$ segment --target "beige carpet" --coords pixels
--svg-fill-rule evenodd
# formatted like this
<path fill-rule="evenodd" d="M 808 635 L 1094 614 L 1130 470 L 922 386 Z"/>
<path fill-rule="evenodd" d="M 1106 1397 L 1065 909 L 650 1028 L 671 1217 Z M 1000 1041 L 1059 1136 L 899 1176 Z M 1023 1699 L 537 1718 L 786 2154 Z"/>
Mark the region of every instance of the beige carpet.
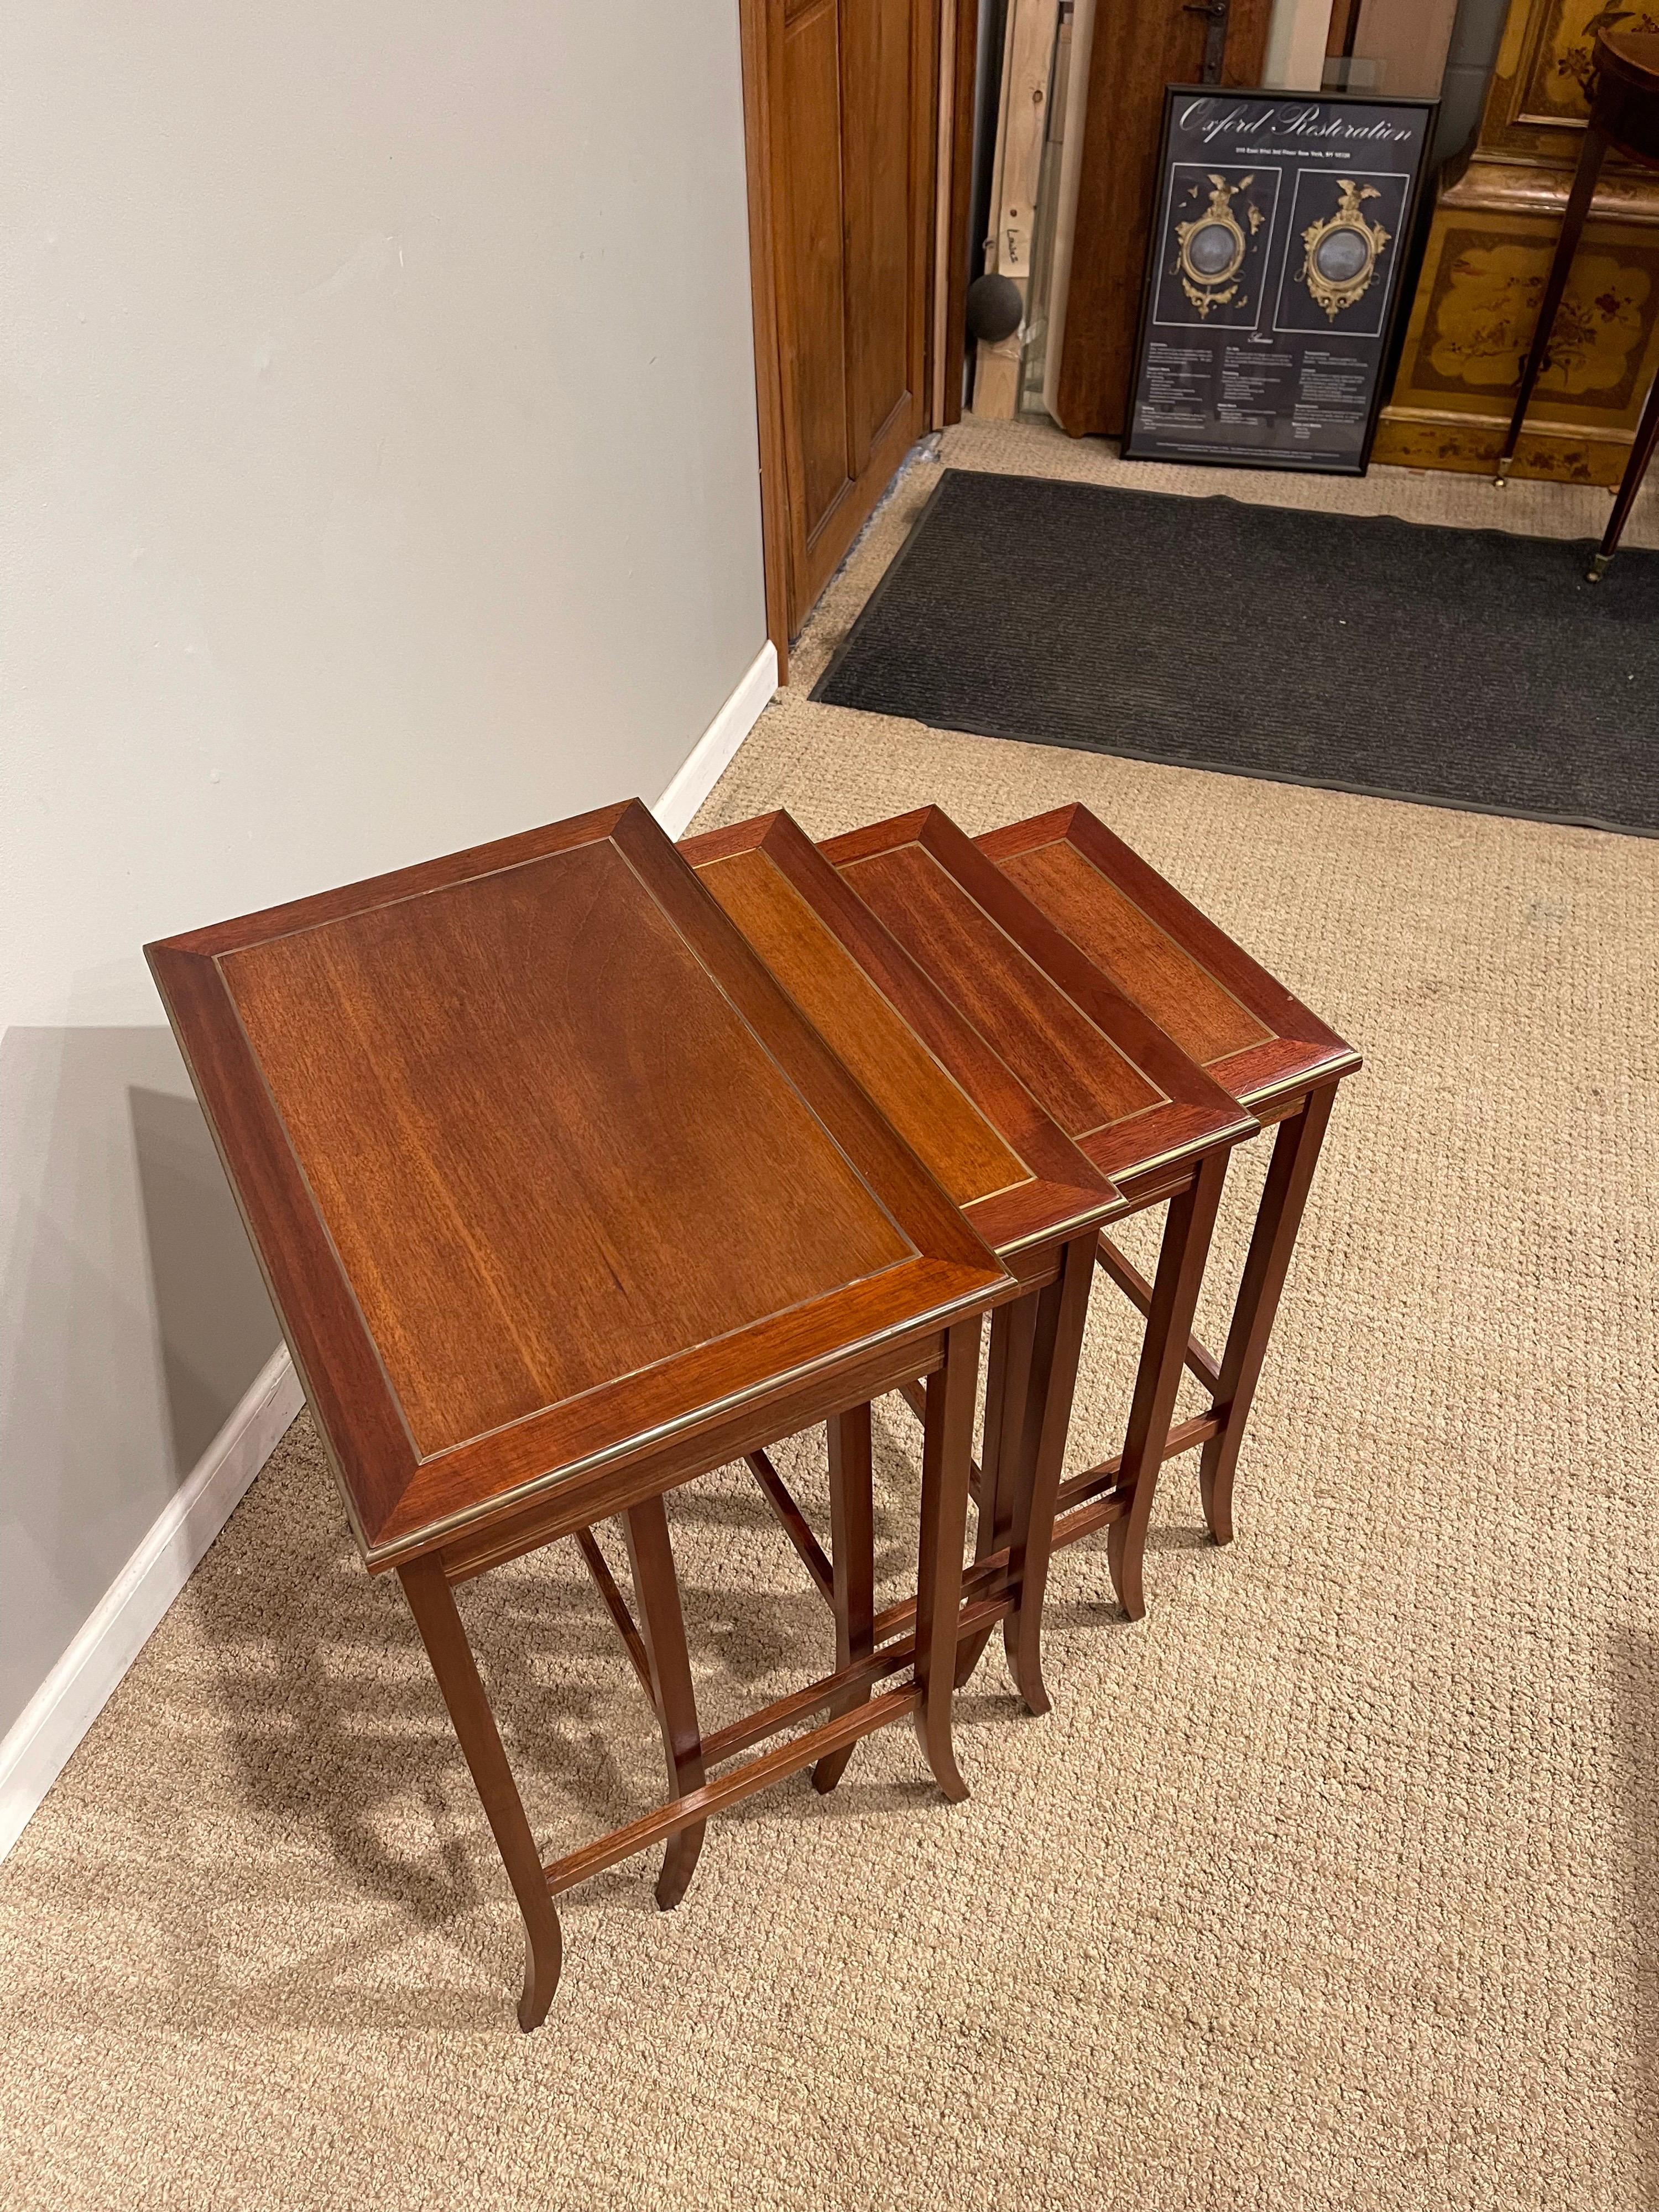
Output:
<path fill-rule="evenodd" d="M 516 2033 L 517 1916 L 396 1589 L 362 1576 L 307 1424 L 292 1431 L 0 1873 L 0 2202 L 8 2206 L 746 2207 L 1629 2208 L 1659 2201 L 1654 2051 L 1659 2027 L 1659 1524 L 1644 1422 L 1655 1403 L 1656 974 L 1659 844 L 937 732 L 813 706 L 794 688 L 765 717 L 705 811 L 708 822 L 786 803 L 819 833 L 937 797 L 971 830 L 1081 795 L 1363 1047 L 1369 1063 L 1340 1106 L 1240 1477 L 1238 1543 L 1218 1553 L 1200 1542 L 1191 1462 L 1165 1474 L 1141 1626 L 1115 1617 L 1098 1548 L 1067 1552 L 1054 1577 L 1047 1721 L 1018 1718 L 994 1652 L 961 1702 L 969 1804 L 945 1808 L 898 1730 L 871 1742 L 829 1803 L 798 1779 L 717 1826 L 679 1911 L 653 1913 L 647 1863 L 621 1868 L 568 1903 L 565 1981 L 541 2033 Z M 653 1730 L 567 1547 L 467 1594 L 538 1829 L 551 1850 L 641 1806 L 659 1786 Z M 679 1494 L 674 1514 L 708 1711 L 725 1715 L 828 1653 L 827 1624 L 755 1498 L 731 1474 Z M 1231 477 L 1231 492 L 1449 520 L 1490 518 L 1486 486 L 1380 471 L 1364 483 Z M 915 465 L 833 589 L 796 670 L 809 683 L 929 487 Z M 1109 1444 L 1133 1332 L 1100 1291 L 1079 1418 L 1078 1459 Z M 1102 447 L 969 425 L 947 441 L 955 464 L 1111 475 Z M 917 1479 L 908 1415 L 882 1419 L 884 1553 L 900 1560 Z M 1594 532 L 1604 496 L 1516 485 L 1502 513 L 1516 526 Z M 1221 1244 L 1231 1265 L 1261 1163 L 1236 1168 Z M 810 1492 L 819 1448 L 802 1438 L 784 1455 Z M 1158 471 L 1172 489 L 1214 489 L 1197 472 Z"/>

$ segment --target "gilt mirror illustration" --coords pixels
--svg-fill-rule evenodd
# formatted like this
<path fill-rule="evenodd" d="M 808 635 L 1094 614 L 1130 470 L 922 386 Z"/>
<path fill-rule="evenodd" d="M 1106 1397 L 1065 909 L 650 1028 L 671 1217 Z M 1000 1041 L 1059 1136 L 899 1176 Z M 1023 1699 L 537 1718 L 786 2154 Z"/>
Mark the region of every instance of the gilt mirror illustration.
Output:
<path fill-rule="evenodd" d="M 1124 456 L 1361 472 L 1382 400 L 1381 381 L 1431 134 L 1435 102 L 1324 94 L 1303 95 L 1170 87 L 1166 93 L 1158 201 L 1141 311 L 1135 391 Z"/>

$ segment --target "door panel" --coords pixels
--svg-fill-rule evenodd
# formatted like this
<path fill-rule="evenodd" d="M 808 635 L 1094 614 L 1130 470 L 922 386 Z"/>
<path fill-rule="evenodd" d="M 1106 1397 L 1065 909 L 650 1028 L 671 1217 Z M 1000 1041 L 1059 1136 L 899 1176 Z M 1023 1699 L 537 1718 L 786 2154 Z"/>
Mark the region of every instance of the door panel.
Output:
<path fill-rule="evenodd" d="M 1124 428 L 1153 200 L 1165 84 L 1199 82 L 1202 75 L 1209 24 L 1206 8 L 1177 0 L 1103 0 L 1097 10 L 1089 71 L 1088 95 L 1062 356 L 1055 409 L 1063 427 L 1073 434 L 1121 434 Z M 1264 64 L 1271 0 L 1231 0 L 1219 85 L 1258 86 Z"/>
<path fill-rule="evenodd" d="M 789 547 L 788 602 L 791 633 L 798 628 L 925 424 L 930 334 L 939 0 L 767 0 L 770 153 L 780 373 Z"/>
<path fill-rule="evenodd" d="M 850 426 L 854 476 L 867 465 L 878 433 L 910 391 L 910 331 L 907 318 L 910 265 L 910 179 L 908 172 L 912 0 L 842 0 L 848 88 L 845 178 L 848 254 Z"/>
<path fill-rule="evenodd" d="M 840 28 L 836 0 L 799 0 L 787 12 L 783 39 L 783 90 L 778 123 L 792 187 L 781 202 L 783 258 L 793 276 L 787 312 L 793 360 L 793 392 L 786 385 L 786 404 L 795 436 L 799 501 L 805 534 L 810 539 L 846 488 L 848 477 L 847 363 L 844 339 L 846 271 L 840 181 L 842 123 Z"/>

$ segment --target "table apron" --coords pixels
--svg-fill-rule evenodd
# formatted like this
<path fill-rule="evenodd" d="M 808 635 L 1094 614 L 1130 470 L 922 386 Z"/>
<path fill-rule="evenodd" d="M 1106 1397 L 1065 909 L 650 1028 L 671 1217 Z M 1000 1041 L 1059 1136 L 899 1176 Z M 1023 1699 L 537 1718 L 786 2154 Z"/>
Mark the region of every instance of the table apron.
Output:
<path fill-rule="evenodd" d="M 423 1548 L 438 1551 L 448 1581 L 460 1583 L 736 1460 L 934 1371 L 943 1364 L 945 1332 L 939 1329 L 925 1339 L 880 1348 L 828 1377 L 820 1376 L 709 1422 L 668 1443 L 648 1447 L 623 1462 L 562 1484 L 544 1499 Z M 407 1565 L 410 1554 L 382 1564 Z"/>

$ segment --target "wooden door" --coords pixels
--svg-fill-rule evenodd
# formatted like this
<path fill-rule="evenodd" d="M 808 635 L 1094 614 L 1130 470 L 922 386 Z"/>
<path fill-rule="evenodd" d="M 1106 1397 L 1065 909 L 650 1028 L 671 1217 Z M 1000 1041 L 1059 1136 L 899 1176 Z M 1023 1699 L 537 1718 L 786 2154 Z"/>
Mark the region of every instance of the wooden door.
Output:
<path fill-rule="evenodd" d="M 1095 22 L 1063 349 L 1056 392 L 1056 413 L 1072 434 L 1121 434 L 1127 414 L 1135 337 L 1154 197 L 1164 87 L 1169 83 L 1195 84 L 1204 78 L 1206 44 L 1215 21 L 1211 6 L 1168 0 L 1101 0 Z M 1227 10 L 1218 83 L 1221 87 L 1258 86 L 1264 64 L 1272 0 L 1233 0 Z"/>
<path fill-rule="evenodd" d="M 767 423 L 769 361 L 762 360 L 763 471 L 770 442 L 782 483 L 770 486 L 769 532 L 783 539 L 781 562 L 769 546 L 793 636 L 928 420 L 940 0 L 750 0 L 748 122 L 757 353 L 775 346 L 775 423 Z M 757 184 L 765 208 L 755 226 Z"/>

